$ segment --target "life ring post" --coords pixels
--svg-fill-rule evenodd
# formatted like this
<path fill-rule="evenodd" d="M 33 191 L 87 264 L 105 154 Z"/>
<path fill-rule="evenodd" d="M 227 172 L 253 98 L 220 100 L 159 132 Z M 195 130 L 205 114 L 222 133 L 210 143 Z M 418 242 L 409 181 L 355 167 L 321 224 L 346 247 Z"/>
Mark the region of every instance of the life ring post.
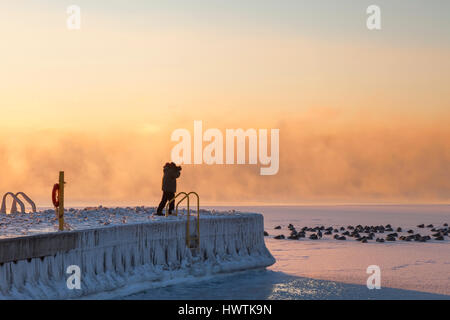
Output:
<path fill-rule="evenodd" d="M 64 171 L 60 171 L 59 174 L 59 185 L 58 196 L 59 200 L 58 213 L 59 227 L 59 231 L 63 231 L 64 229 L 64 183 L 65 185 L 64 178 Z"/>

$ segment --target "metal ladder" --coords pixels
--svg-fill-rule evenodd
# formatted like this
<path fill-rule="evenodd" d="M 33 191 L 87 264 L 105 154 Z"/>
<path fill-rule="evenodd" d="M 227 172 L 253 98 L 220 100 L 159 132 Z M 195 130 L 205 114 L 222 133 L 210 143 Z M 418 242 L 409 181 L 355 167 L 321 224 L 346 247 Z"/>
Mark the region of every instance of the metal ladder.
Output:
<path fill-rule="evenodd" d="M 166 204 L 166 218 L 169 214 L 169 205 L 176 200 L 179 196 L 183 196 L 176 204 L 176 208 L 175 215 L 178 216 L 178 208 L 181 202 L 183 202 L 186 198 L 187 204 L 187 214 L 186 237 L 186 244 L 188 248 L 193 249 L 200 249 L 200 204 L 199 195 L 195 192 L 190 192 L 188 193 L 184 192 L 180 192 Z M 197 209 L 196 230 L 196 235 L 192 236 L 190 232 L 190 196 L 194 194 L 197 199 Z"/>
<path fill-rule="evenodd" d="M 15 194 L 11 192 L 8 192 L 3 196 L 2 201 L 1 207 L 0 209 L 0 213 L 2 213 L 6 214 L 6 205 L 7 195 L 11 196 L 13 200 L 12 205 L 10 212 L 11 213 L 17 213 L 17 204 L 19 204 L 22 213 L 25 213 L 25 206 L 23 201 L 19 199 L 19 196 L 22 196 L 25 201 L 29 203 L 30 206 L 32 211 L 31 212 L 35 213 L 36 211 L 36 206 L 34 202 L 23 192 L 18 192 Z"/>

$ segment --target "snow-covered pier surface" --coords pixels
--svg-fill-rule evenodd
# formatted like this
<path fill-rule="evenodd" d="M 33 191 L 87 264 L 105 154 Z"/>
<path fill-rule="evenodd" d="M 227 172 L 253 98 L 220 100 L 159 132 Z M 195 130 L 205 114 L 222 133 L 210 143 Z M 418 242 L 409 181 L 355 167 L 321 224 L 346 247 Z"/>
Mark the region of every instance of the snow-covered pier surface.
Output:
<path fill-rule="evenodd" d="M 121 216 L 121 224 L 108 223 L 95 228 L 89 225 L 77 224 L 72 220 L 74 230 L 61 232 L 47 232 L 37 229 L 30 235 L 18 237 L 4 236 L 0 241 L 0 298 L 13 299 L 60 299 L 104 296 L 106 291 L 110 293 L 109 297 L 114 297 L 114 291 L 129 294 L 167 283 L 173 283 L 188 278 L 271 266 L 276 261 L 265 246 L 263 232 L 263 215 L 252 213 L 225 213 L 203 212 L 200 219 L 200 248 L 196 251 L 186 247 L 186 216 L 152 218 L 149 212 L 144 210 L 138 215 L 134 209 L 114 213 L 110 209 L 106 215 L 118 215 L 140 216 L 131 222 L 124 223 Z M 81 289 L 68 289 L 67 280 L 71 274 L 67 274 L 67 268 L 73 265 L 79 266 L 81 273 Z M 99 210 L 91 210 L 91 219 L 98 219 Z M 195 231 L 196 219 L 191 216 L 191 232 Z"/>

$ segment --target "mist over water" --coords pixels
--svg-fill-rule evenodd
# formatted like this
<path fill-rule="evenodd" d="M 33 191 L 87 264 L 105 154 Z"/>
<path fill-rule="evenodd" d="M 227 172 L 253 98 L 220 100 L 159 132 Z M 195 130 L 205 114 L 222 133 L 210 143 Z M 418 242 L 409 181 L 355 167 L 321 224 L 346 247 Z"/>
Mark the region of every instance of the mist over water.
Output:
<path fill-rule="evenodd" d="M 201 195 L 202 203 L 238 204 L 243 203 L 315 203 L 343 202 L 350 203 L 375 202 L 448 202 L 450 198 L 450 131 L 441 127 L 419 126 L 409 126 L 398 129 L 387 126 L 364 128 L 354 124 L 320 128 L 315 125 L 313 118 L 306 121 L 280 123 L 280 168 L 278 174 L 273 176 L 259 176 L 259 165 L 184 165 L 178 184 L 178 190 L 195 190 Z M 132 130 L 93 132 L 68 131 L 60 132 L 38 130 L 16 135 L 0 134 L 0 191 L 25 191 L 42 206 L 50 204 L 50 194 L 52 185 L 57 182 L 58 170 L 66 171 L 68 205 L 86 204 L 123 203 L 147 204 L 156 202 L 161 196 L 162 165 L 170 159 L 170 150 L 176 143 L 170 141 L 170 131 L 164 131 L 153 134 L 143 134 Z"/>

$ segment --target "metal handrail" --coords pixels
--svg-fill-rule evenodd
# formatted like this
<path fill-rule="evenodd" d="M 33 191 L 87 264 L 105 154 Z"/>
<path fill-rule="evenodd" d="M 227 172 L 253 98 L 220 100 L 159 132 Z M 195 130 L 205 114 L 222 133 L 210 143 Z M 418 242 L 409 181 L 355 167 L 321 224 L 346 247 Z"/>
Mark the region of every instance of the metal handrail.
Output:
<path fill-rule="evenodd" d="M 195 239 L 197 243 L 197 248 L 201 247 L 200 246 L 200 204 L 199 195 L 195 192 L 190 192 L 186 195 L 188 195 L 188 199 L 191 194 L 194 194 L 197 198 L 197 225 L 196 223 L 197 231 L 197 236 Z M 190 211 L 188 207 L 187 226 L 187 231 L 186 242 L 188 247 L 190 247 L 191 240 L 190 231 Z"/>
<path fill-rule="evenodd" d="M 9 194 L 13 199 L 13 205 L 11 209 L 11 213 L 17 213 L 17 207 L 15 204 L 15 203 L 19 203 L 20 208 L 22 213 L 25 213 L 25 206 L 23 202 L 19 199 L 17 197 L 14 193 L 10 192 L 8 192 L 3 196 L 2 203 L 0 210 L 0 213 L 2 213 L 6 214 L 6 199 Z"/>
<path fill-rule="evenodd" d="M 176 216 L 178 216 L 178 210 L 179 204 L 183 201 L 185 200 L 183 199 L 187 199 L 187 208 L 188 212 L 190 210 L 189 207 L 189 201 L 190 203 L 189 195 L 185 193 L 183 194 L 185 194 L 183 198 L 178 201 L 176 205 Z"/>
<path fill-rule="evenodd" d="M 174 198 L 173 198 L 168 201 L 166 205 L 166 212 L 165 216 L 168 217 L 169 213 L 169 207 L 170 203 L 174 202 L 177 197 L 183 194 L 186 196 L 188 196 L 187 193 L 183 192 L 178 193 Z"/>
<path fill-rule="evenodd" d="M 19 196 L 22 196 L 25 200 L 31 207 L 32 212 L 35 213 L 36 213 L 36 206 L 33 200 L 27 195 L 23 192 L 19 192 L 15 194 L 16 198 L 19 199 Z M 16 206 L 17 201 L 18 200 L 14 199 L 12 205 L 12 212 L 13 210 L 17 211 L 17 204 Z"/>

